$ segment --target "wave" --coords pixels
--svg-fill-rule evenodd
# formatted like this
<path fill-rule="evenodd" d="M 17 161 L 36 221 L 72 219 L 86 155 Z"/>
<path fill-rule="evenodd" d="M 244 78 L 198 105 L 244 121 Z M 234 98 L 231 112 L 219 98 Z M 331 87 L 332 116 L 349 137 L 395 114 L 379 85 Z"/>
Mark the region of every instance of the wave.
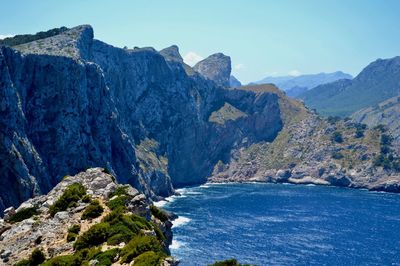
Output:
<path fill-rule="evenodd" d="M 178 218 L 172 221 L 172 228 L 174 228 L 179 227 L 188 223 L 192 220 L 191 219 L 183 216 L 179 216 Z"/>
<path fill-rule="evenodd" d="M 185 245 L 181 242 L 175 239 L 173 239 L 171 245 L 168 247 L 172 250 L 175 250 L 180 248 Z"/>

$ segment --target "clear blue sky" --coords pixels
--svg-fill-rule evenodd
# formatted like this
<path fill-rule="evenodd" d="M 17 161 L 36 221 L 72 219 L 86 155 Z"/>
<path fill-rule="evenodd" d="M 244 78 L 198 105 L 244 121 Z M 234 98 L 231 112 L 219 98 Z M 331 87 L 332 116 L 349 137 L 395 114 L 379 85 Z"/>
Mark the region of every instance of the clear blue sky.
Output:
<path fill-rule="evenodd" d="M 132 1 L 71 0 L 67 1 L 40 0 L 32 1 L 11 0 L 2 2 L 0 14 L 0 35 L 30 33 L 61 26 L 71 27 L 81 24 L 92 24 L 96 38 L 117 46 L 154 46 L 157 50 L 175 43 L 179 46 L 183 56 L 190 52 L 204 57 L 215 52 L 222 52 L 231 56 L 234 67 L 233 73 L 244 82 L 258 80 L 268 75 L 284 75 L 297 72 L 304 73 L 329 72 L 339 70 L 355 75 L 370 62 L 378 58 L 389 58 L 400 54 L 400 0 L 346 0 L 338 1 L 322 0 L 262 1 L 250 0 L 242 1 L 228 0 L 176 1 L 172 0 L 154 1 L 150 0 Z"/>

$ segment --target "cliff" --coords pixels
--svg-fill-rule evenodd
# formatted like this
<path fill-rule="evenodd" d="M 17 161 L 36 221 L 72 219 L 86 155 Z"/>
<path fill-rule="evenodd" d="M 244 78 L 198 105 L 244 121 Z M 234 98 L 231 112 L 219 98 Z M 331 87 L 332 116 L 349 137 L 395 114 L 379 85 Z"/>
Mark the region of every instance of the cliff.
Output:
<path fill-rule="evenodd" d="M 228 162 L 233 151 L 259 141 L 272 141 L 283 126 L 278 103 L 280 96 L 274 91 L 259 93 L 243 90 L 232 90 L 222 85 L 229 82 L 230 59 L 225 56 L 222 64 L 213 64 L 222 55 L 211 56 L 212 66 L 204 68 L 223 75 L 210 76 L 204 71 L 197 72 L 183 63 L 177 47 L 173 46 L 158 52 L 151 48 L 120 49 L 94 39 L 91 26 L 83 25 L 49 37 L 11 47 L 0 47 L 0 160 L 0 209 L 14 206 L 31 197 L 46 193 L 60 181 L 63 176 L 77 173 L 91 167 L 105 167 L 122 183 L 128 183 L 153 198 L 173 194 L 173 187 L 205 182 L 218 160 Z M 232 110 L 243 115 L 229 117 Z M 213 121 L 214 114 L 218 114 L 218 121 Z"/>

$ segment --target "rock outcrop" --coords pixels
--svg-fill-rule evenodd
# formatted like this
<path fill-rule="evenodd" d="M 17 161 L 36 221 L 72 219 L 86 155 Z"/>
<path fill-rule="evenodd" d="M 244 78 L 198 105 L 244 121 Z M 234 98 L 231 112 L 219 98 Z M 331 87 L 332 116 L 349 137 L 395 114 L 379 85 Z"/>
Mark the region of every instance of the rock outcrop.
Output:
<path fill-rule="evenodd" d="M 242 86 L 241 82 L 234 76 L 232 74 L 230 77 L 229 84 L 230 82 L 230 87 L 238 87 Z"/>
<path fill-rule="evenodd" d="M 221 53 L 216 53 L 199 62 L 194 66 L 194 70 L 196 71 L 206 78 L 213 81 L 218 85 L 225 87 L 229 87 L 230 85 L 231 61 L 230 57 L 225 55 Z"/>
<path fill-rule="evenodd" d="M 0 221 L 0 239 L 0 245 L 2 265 L 11 265 L 23 259 L 27 259 L 33 250 L 37 249 L 42 251 L 48 260 L 60 256 L 64 256 L 64 260 L 69 259 L 79 259 L 73 257 L 80 249 L 76 243 L 84 239 L 83 235 L 87 234 L 95 225 L 104 224 L 116 215 L 126 215 L 125 220 L 132 215 L 137 219 L 146 219 L 153 228 L 139 231 L 138 236 L 143 235 L 157 236 L 157 231 L 162 232 L 163 236 L 159 235 L 160 245 L 165 248 L 166 260 L 175 263 L 173 259 L 168 257 L 169 251 L 168 247 L 172 240 L 171 223 L 168 219 L 162 221 L 153 214 L 149 207 L 151 203 L 145 196 L 129 185 L 121 185 L 116 182 L 114 177 L 101 168 L 92 168 L 73 176 L 67 176 L 46 195 L 42 195 L 28 200 L 20 205 L 16 210 L 16 214 L 21 213 L 25 210 L 35 208 L 34 214 L 15 221 L 10 217 L 6 220 Z M 51 209 L 69 188 L 79 183 L 86 192 L 83 198 L 64 210 L 51 215 Z M 98 255 L 91 255 L 94 257 L 85 259 L 99 259 L 101 254 L 111 250 L 116 251 L 116 254 L 123 254 L 123 249 L 128 243 L 111 240 L 103 240 L 96 238 L 90 242 L 93 246 L 100 248 L 91 250 Z M 89 219 L 83 218 L 83 214 L 94 201 L 99 202 L 103 209 L 97 216 Z M 124 199 L 125 214 L 121 213 L 114 206 L 118 199 Z M 108 232 L 109 237 L 115 233 L 112 223 Z M 116 264 L 122 257 L 110 258 Z M 73 227 L 78 228 L 76 233 L 71 234 Z M 164 265 L 170 265 L 167 261 Z M 139 216 L 144 218 L 136 218 Z"/>

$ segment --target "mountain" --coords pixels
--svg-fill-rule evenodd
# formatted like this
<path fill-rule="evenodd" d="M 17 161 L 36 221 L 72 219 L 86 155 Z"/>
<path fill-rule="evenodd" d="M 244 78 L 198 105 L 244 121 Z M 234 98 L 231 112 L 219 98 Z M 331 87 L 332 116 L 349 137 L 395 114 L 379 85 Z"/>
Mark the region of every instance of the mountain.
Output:
<path fill-rule="evenodd" d="M 194 70 L 182 62 L 177 46 L 172 46 L 159 52 L 152 48 L 120 49 L 93 38 L 93 29 L 86 24 L 68 30 L 56 35 L 11 47 L 1 47 L 0 52 L 0 189 L 0 209 L 17 205 L 28 198 L 48 192 L 53 187 L 66 175 L 72 175 L 91 167 L 105 167 L 122 183 L 128 183 L 152 198 L 171 195 L 174 187 L 204 183 L 218 160 L 229 161 L 231 151 L 258 141 L 272 141 L 283 126 L 278 103 L 282 95 L 277 94 L 277 89 L 267 86 L 265 92 L 237 89 L 228 91 L 230 72 L 229 57 L 219 54 L 213 55 L 199 63 Z"/>
<path fill-rule="evenodd" d="M 232 75 L 230 77 L 229 84 L 230 82 L 230 87 L 240 87 L 242 85 L 240 81 L 235 77 Z"/>
<path fill-rule="evenodd" d="M 211 55 L 198 63 L 192 68 L 197 72 L 207 79 L 212 80 L 218 85 L 225 87 L 230 87 L 231 61 L 230 57 L 225 55 L 221 53 L 218 53 Z"/>
<path fill-rule="evenodd" d="M 350 79 L 353 77 L 350 75 L 339 71 L 331 73 L 325 73 L 311 74 L 296 76 L 269 77 L 267 77 L 254 83 L 259 84 L 265 84 L 270 83 L 274 84 L 284 91 L 286 91 L 289 96 L 295 97 L 301 93 L 305 91 L 313 88 L 319 85 L 329 83 L 337 80 L 344 79 Z"/>
<path fill-rule="evenodd" d="M 340 116 L 345 117 L 361 109 L 368 107 L 372 107 L 390 98 L 400 94 L 400 57 L 396 57 L 389 59 L 379 59 L 371 63 L 366 67 L 352 80 L 341 80 L 316 87 L 298 96 L 311 108 L 315 108 L 321 115 L 328 116 Z"/>

